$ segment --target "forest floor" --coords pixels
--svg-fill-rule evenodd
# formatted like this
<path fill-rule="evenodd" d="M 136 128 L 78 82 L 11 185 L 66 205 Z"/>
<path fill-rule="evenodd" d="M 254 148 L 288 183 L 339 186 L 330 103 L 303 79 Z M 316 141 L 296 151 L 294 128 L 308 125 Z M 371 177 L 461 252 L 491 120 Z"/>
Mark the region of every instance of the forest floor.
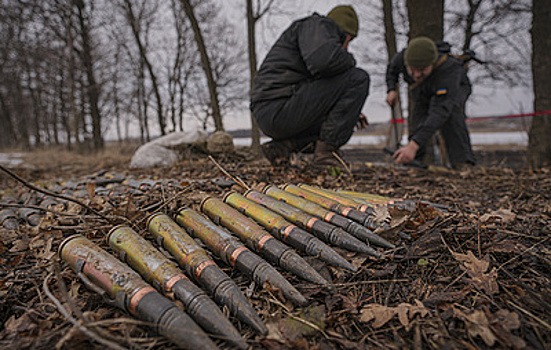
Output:
<path fill-rule="evenodd" d="M 382 230 L 380 234 L 397 246 L 379 259 L 337 248 L 338 252 L 357 268 L 357 273 L 331 267 L 314 258 L 307 259 L 331 284 L 331 288 L 321 288 L 277 268 L 310 301 L 306 307 L 294 307 L 275 288 L 255 286 L 239 272 L 219 263 L 242 289 L 270 330 L 267 337 L 256 335 L 252 329 L 232 316 L 228 316 L 253 349 L 477 349 L 482 348 L 551 349 L 551 169 L 531 172 L 524 167 L 524 150 L 477 149 L 480 166 L 459 172 L 435 168 L 426 170 L 393 166 L 379 149 L 347 149 L 344 157 L 352 161 L 351 172 L 331 173 L 300 164 L 286 169 L 271 167 L 266 160 L 255 158 L 245 151 L 214 157 L 221 167 L 250 186 L 263 182 L 276 185 L 305 183 L 329 189 L 342 189 L 413 201 L 416 206 L 407 212 L 388 205 L 392 229 Z M 101 213 L 103 218 L 74 203 L 62 204 L 44 213 L 38 226 L 32 226 L 20 220 L 17 230 L 0 229 L 0 349 L 96 349 L 121 347 L 139 349 L 172 348 L 171 344 L 123 312 L 103 302 L 102 298 L 85 287 L 71 269 L 57 258 L 57 248 L 64 237 L 79 232 L 109 251 L 104 235 L 115 225 L 128 220 L 147 238 L 144 221 L 149 214 L 159 210 L 173 216 L 182 205 L 197 209 L 202 194 L 222 197 L 232 184 L 205 154 L 189 153 L 173 167 L 130 171 L 127 166 L 135 146 L 111 146 L 102 154 L 86 155 L 62 151 L 42 151 L 24 155 L 25 162 L 11 170 L 29 183 L 24 184 L 4 174 L 0 175 L 0 197 L 14 196 L 21 199 L 30 191 L 29 184 L 77 198 L 89 208 Z M 98 179 L 135 179 L 143 185 L 139 190 L 125 192 L 115 181 L 107 186 Z M 84 325 L 93 336 L 84 335 L 75 325 Z M 97 338 L 108 340 L 109 346 L 98 344 Z M 228 348 L 224 342 L 217 341 L 221 348 Z"/>

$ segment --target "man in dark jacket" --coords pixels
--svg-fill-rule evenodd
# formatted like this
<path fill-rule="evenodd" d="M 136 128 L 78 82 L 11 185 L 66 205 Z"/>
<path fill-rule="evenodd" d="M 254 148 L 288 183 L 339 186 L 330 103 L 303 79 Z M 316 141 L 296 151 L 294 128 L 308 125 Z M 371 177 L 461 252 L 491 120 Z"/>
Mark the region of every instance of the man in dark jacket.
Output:
<path fill-rule="evenodd" d="M 404 58 L 408 73 L 412 78 L 414 82 L 411 87 L 412 96 L 414 101 L 413 118 L 419 121 L 416 126 L 411 132 L 409 143 L 395 152 L 393 156 L 397 163 L 407 164 L 420 155 L 420 151 L 436 131 L 440 130 L 445 141 L 447 151 L 452 167 L 459 168 L 466 164 L 474 165 L 475 161 L 465 120 L 462 106 L 464 93 L 461 86 L 464 70 L 462 64 L 444 54 L 439 56 L 435 43 L 431 39 L 424 37 L 417 37 L 410 42 L 404 54 Z"/>
<path fill-rule="evenodd" d="M 352 6 L 337 6 L 330 11 L 326 17 L 317 14 L 295 21 L 283 33 L 270 50 L 255 77 L 252 91 L 250 108 L 261 130 L 273 140 L 261 146 L 264 154 L 273 166 L 288 161 L 291 153 L 300 151 L 315 142 L 314 163 L 320 165 L 340 165 L 333 154 L 349 140 L 357 123 L 365 122 L 360 116 L 369 88 L 369 75 L 364 71 L 355 67 L 356 62 L 354 58 L 347 50 L 349 42 L 358 34 L 358 18 Z"/>
<path fill-rule="evenodd" d="M 402 75 L 405 82 L 409 85 L 415 82 L 413 78 L 408 74 L 404 59 L 405 49 L 404 49 L 393 56 L 387 67 L 385 77 L 387 88 L 387 93 L 386 102 L 392 107 L 397 102 L 398 94 L 396 90 L 398 85 L 400 75 Z M 468 68 L 467 70 L 468 61 L 472 57 L 474 57 L 474 52 L 469 50 L 469 54 L 460 55 L 461 59 L 456 56 L 451 56 L 449 59 L 456 60 L 463 65 L 464 69 L 460 84 L 463 95 L 463 109 L 465 109 L 465 104 L 472 92 L 472 86 L 467 74 Z M 451 50 L 451 45 L 445 41 L 441 41 L 436 44 L 437 50 L 440 55 L 450 54 Z"/>

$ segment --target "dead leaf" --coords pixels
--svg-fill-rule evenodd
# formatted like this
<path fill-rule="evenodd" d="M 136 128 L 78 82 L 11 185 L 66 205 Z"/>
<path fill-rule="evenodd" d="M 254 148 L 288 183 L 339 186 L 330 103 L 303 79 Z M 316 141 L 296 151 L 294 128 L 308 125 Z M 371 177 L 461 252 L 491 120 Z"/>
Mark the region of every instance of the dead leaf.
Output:
<path fill-rule="evenodd" d="M 317 333 L 320 329 L 325 330 L 325 305 L 314 305 L 306 308 L 296 317 L 290 317 L 280 320 L 279 325 L 279 329 L 284 337 L 290 341 L 294 341 L 307 336 L 311 336 Z"/>
<path fill-rule="evenodd" d="M 482 215 L 479 220 L 483 223 L 490 222 L 496 222 L 507 223 L 511 222 L 516 219 L 516 214 L 511 211 L 511 210 L 502 208 L 492 212 Z"/>
<path fill-rule="evenodd" d="M 268 335 L 264 339 L 277 341 L 279 343 L 285 344 L 286 342 L 285 338 L 284 338 L 279 329 L 277 322 L 273 322 L 268 322 L 267 321 L 266 326 L 268 330 Z"/>
<path fill-rule="evenodd" d="M 414 305 L 406 303 L 402 303 L 395 307 L 390 307 L 378 304 L 369 304 L 361 310 L 361 314 L 360 321 L 366 323 L 374 319 L 372 326 L 377 329 L 382 326 L 392 319 L 394 315 L 398 315 L 398 319 L 402 325 L 409 329 L 410 322 L 418 313 L 422 318 L 429 314 L 429 310 L 418 300 L 416 300 Z"/>
<path fill-rule="evenodd" d="M 520 328 L 521 325 L 519 317 L 517 313 L 508 311 L 509 310 L 502 309 L 498 310 L 495 314 L 497 322 L 505 329 L 509 331 L 514 330 Z"/>
<path fill-rule="evenodd" d="M 453 256 L 460 262 L 462 262 L 464 268 L 467 272 L 470 278 L 470 282 L 476 287 L 492 295 L 498 292 L 497 277 L 497 271 L 494 267 L 490 272 L 486 273 L 489 268 L 490 264 L 488 261 L 477 259 L 471 251 L 468 251 L 468 253 L 464 254 L 452 252 Z"/>
<path fill-rule="evenodd" d="M 392 319 L 396 313 L 396 309 L 392 307 L 388 307 L 383 305 L 377 304 L 369 304 L 361 310 L 361 314 L 360 321 L 366 323 L 372 320 L 374 320 L 372 325 L 374 328 L 378 328 L 382 326 Z"/>
<path fill-rule="evenodd" d="M 480 310 L 476 310 L 470 314 L 466 314 L 456 309 L 457 314 L 465 323 L 466 328 L 470 336 L 474 337 L 478 336 L 489 346 L 493 346 L 495 343 L 497 338 L 496 337 L 490 328 L 490 323 L 484 312 Z"/>

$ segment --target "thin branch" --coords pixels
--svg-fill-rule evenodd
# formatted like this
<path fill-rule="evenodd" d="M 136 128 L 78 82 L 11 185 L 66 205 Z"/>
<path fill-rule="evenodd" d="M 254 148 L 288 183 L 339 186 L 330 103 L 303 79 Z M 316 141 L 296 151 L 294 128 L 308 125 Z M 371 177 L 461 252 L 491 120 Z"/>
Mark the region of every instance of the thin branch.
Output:
<path fill-rule="evenodd" d="M 33 185 L 19 176 L 8 169 L 1 165 L 0 166 L 0 170 L 1 170 L 13 178 L 27 187 L 40 193 L 54 197 L 63 199 L 77 204 L 89 210 L 95 214 L 99 216 L 108 221 L 112 221 L 108 217 L 93 208 L 82 202 L 72 197 L 64 195 L 58 194 L 54 192 L 44 189 L 38 187 Z"/>
<path fill-rule="evenodd" d="M 113 342 L 103 339 L 95 333 L 80 323 L 78 320 L 71 316 L 58 299 L 53 295 L 49 289 L 48 284 L 49 280 L 53 275 L 53 273 L 49 273 L 47 277 L 44 280 L 43 285 L 43 289 L 48 298 L 52 300 L 58 311 L 75 327 L 80 331 L 93 340 L 105 346 L 110 349 L 120 350 L 124 350 L 125 348 Z"/>
<path fill-rule="evenodd" d="M 209 159 L 227 176 L 242 187 L 243 188 L 247 190 L 248 190 L 252 189 L 242 180 L 238 177 L 235 177 L 233 176 L 222 167 L 211 155 L 209 155 Z"/>

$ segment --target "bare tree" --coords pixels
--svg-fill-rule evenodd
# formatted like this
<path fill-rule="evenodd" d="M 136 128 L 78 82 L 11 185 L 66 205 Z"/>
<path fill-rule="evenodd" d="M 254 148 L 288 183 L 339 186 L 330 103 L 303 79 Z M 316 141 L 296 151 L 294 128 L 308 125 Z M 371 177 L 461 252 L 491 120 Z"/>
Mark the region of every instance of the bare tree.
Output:
<path fill-rule="evenodd" d="M 90 108 L 92 123 L 93 146 L 95 150 L 101 150 L 104 146 L 104 141 L 102 136 L 101 121 L 101 115 L 99 107 L 99 102 L 101 90 L 99 85 L 96 80 L 96 73 L 94 67 L 94 61 L 92 49 L 92 37 L 89 26 L 89 10 L 86 6 L 84 0 L 73 0 L 73 5 L 76 7 L 79 26 L 79 31 L 78 33 L 81 39 L 82 49 L 80 53 L 82 63 L 85 69 L 87 81 L 86 91 Z"/>
<path fill-rule="evenodd" d="M 266 1 L 266 3 L 262 6 L 261 2 L 258 0 L 256 9 L 254 9 L 252 0 L 246 0 L 247 29 L 248 39 L 249 68 L 250 74 L 250 89 L 252 92 L 254 77 L 257 71 L 256 39 L 256 24 L 270 9 L 274 2 L 273 0 Z M 256 120 L 251 113 L 251 133 L 252 143 L 251 147 L 253 152 L 259 153 L 260 147 L 260 131 Z"/>
<path fill-rule="evenodd" d="M 143 23 L 139 15 L 137 16 L 135 12 L 134 5 L 132 0 L 124 0 L 123 4 L 127 20 L 138 48 L 141 59 L 146 68 L 151 80 L 151 84 L 154 95 L 155 95 L 159 128 L 162 135 L 166 135 L 166 122 L 163 113 L 163 105 L 157 76 L 153 68 L 153 66 L 147 54 L 146 47 L 141 36 L 142 35 L 141 27 Z M 147 2 L 142 2 L 142 6 L 139 10 L 140 14 L 145 14 Z"/>
<path fill-rule="evenodd" d="M 411 39 L 420 36 L 426 36 L 435 41 L 440 41 L 443 39 L 444 27 L 444 0 L 406 0 L 409 22 L 409 38 Z"/>
<path fill-rule="evenodd" d="M 549 78 L 551 77 L 551 63 L 549 59 L 549 54 L 551 51 L 551 22 L 551 9 L 547 0 L 533 0 L 533 4 L 532 13 L 533 17 L 531 33 L 533 50 L 532 63 L 534 91 L 534 111 L 547 111 L 548 114 L 551 109 L 551 82 Z M 529 163 L 532 168 L 539 168 L 551 165 L 551 115 L 547 114 L 533 117 L 529 135 L 529 144 L 528 149 Z"/>
<path fill-rule="evenodd" d="M 218 88 L 214 76 L 208 51 L 196 16 L 194 11 L 194 7 L 189 0 L 180 0 L 180 1 L 187 16 L 190 21 L 194 34 L 195 40 L 199 50 L 200 54 L 202 67 L 205 73 L 209 91 L 210 99 L 210 107 L 212 111 L 212 115 L 214 122 L 216 131 L 223 131 L 224 129 L 219 103 Z"/>

